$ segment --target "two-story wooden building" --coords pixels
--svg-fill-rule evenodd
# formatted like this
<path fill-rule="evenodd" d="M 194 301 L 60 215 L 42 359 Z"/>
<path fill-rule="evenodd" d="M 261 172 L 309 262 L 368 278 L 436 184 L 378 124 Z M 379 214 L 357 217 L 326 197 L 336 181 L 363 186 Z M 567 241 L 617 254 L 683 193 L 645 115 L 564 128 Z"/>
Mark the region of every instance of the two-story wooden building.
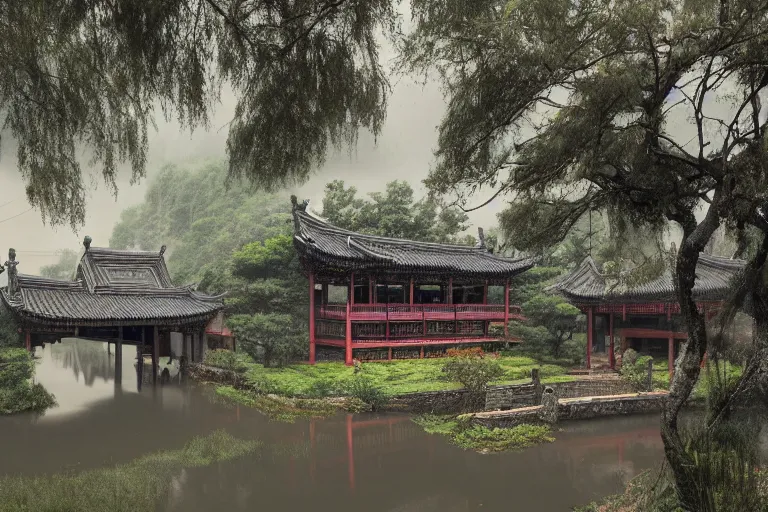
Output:
<path fill-rule="evenodd" d="M 493 254 L 486 248 L 481 234 L 477 247 L 421 242 L 355 233 L 331 225 L 307 213 L 305 204 L 298 204 L 293 196 L 294 243 L 309 281 L 310 323 L 309 332 L 310 362 L 315 363 L 318 347 L 343 353 L 346 363 L 351 364 L 354 356 L 363 359 L 393 359 L 393 349 L 396 357 L 425 357 L 451 346 L 509 341 L 507 327 L 510 319 L 522 319 L 520 307 L 509 304 L 509 279 L 533 267 L 532 259 L 506 259 Z M 488 304 L 489 286 L 504 287 L 503 303 Z M 343 287 L 343 300 L 335 303 L 329 291 L 330 286 Z M 504 337 L 489 332 L 490 323 L 504 323 Z"/>

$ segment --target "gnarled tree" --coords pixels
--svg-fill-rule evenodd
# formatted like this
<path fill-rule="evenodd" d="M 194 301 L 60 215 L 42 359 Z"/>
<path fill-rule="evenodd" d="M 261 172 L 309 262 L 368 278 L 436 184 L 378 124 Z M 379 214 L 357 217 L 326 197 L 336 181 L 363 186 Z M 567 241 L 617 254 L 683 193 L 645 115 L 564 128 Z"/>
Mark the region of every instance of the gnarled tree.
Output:
<path fill-rule="evenodd" d="M 536 250 L 561 240 L 589 211 L 599 211 L 609 217 L 613 236 L 625 235 L 630 227 L 661 237 L 672 224 L 682 233 L 674 264 L 679 303 L 688 327 L 689 341 L 680 355 L 663 416 L 662 438 L 683 507 L 702 511 L 700 489 L 679 432 L 677 416 L 698 378 L 708 341 L 703 318 L 692 296 L 698 257 L 720 224 L 738 233 L 758 224 L 757 208 L 768 198 L 764 117 L 760 106 L 768 80 L 768 2 L 761 0 L 657 0 L 642 2 L 627 0 L 559 0 L 444 2 L 413 0 L 418 30 L 404 45 L 405 68 L 439 70 L 450 99 L 448 111 L 440 127 L 437 164 L 426 183 L 435 194 L 450 195 L 467 210 L 472 193 L 486 187 L 515 200 L 500 217 L 505 233 L 521 248 Z"/>

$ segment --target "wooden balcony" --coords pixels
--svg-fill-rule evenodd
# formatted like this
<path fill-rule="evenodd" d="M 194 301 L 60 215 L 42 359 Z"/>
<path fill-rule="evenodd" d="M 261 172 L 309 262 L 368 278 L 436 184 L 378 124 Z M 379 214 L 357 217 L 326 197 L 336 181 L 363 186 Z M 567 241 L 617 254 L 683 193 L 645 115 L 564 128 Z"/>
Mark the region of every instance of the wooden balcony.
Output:
<path fill-rule="evenodd" d="M 390 322 L 445 321 L 505 321 L 504 304 L 417 304 L 413 305 L 405 304 L 356 304 L 350 306 L 350 319 L 354 322 Z M 347 304 L 334 304 L 317 307 L 317 319 L 346 321 L 347 309 Z M 510 305 L 509 310 L 509 320 L 524 320 L 520 307 Z"/>

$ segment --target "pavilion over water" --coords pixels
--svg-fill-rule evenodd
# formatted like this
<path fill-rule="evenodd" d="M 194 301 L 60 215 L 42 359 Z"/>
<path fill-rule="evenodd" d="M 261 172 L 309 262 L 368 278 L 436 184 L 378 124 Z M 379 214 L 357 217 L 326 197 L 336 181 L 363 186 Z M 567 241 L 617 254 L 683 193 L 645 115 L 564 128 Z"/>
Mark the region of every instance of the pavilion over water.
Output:
<path fill-rule="evenodd" d="M 310 318 L 310 362 L 315 363 L 318 345 L 331 353 L 343 353 L 346 364 L 352 364 L 353 354 L 362 359 L 393 359 L 393 348 L 397 357 L 425 357 L 425 347 L 434 354 L 448 346 L 509 341 L 507 328 L 509 320 L 522 318 L 519 306 L 509 304 L 510 279 L 534 266 L 533 259 L 508 259 L 492 254 L 485 245 L 481 229 L 479 242 L 476 247 L 420 242 L 355 233 L 331 225 L 306 212 L 307 201 L 300 205 L 293 196 L 294 244 L 309 280 Z M 504 287 L 504 304 L 488 304 L 488 286 Z M 344 300 L 334 303 L 329 286 L 344 286 Z M 504 337 L 492 334 L 489 330 L 491 322 L 504 322 Z"/>
<path fill-rule="evenodd" d="M 687 341 L 687 329 L 681 316 L 671 269 L 667 268 L 660 276 L 650 281 L 634 286 L 619 287 L 599 270 L 592 258 L 588 257 L 575 269 L 552 286 L 550 290 L 557 292 L 587 315 L 587 343 L 586 366 L 590 369 L 593 352 L 604 352 L 607 344 L 611 369 L 615 367 L 614 336 L 619 335 L 621 352 L 632 347 L 642 353 L 653 355 L 665 354 L 671 375 L 681 342 Z M 700 311 L 704 312 L 706 321 L 711 320 L 728 297 L 734 279 L 744 267 L 745 261 L 702 254 L 699 256 L 693 295 Z"/>
<path fill-rule="evenodd" d="M 85 237 L 83 253 L 78 263 L 74 280 L 53 279 L 17 273 L 16 251 L 10 248 L 8 260 L 0 271 L 7 270 L 7 286 L 0 288 L 0 301 L 18 320 L 28 350 L 46 340 L 55 340 L 65 337 L 93 338 L 115 343 L 116 357 L 121 358 L 121 349 L 123 341 L 139 346 L 138 352 L 143 357 L 145 347 L 150 347 L 155 375 L 159 357 L 171 354 L 171 333 L 180 334 L 180 353 L 191 361 L 202 361 L 206 347 L 206 327 L 224 308 L 222 297 L 206 295 L 197 291 L 191 286 L 173 286 L 164 258 L 165 246 L 158 251 L 130 251 L 91 247 L 91 237 Z"/>

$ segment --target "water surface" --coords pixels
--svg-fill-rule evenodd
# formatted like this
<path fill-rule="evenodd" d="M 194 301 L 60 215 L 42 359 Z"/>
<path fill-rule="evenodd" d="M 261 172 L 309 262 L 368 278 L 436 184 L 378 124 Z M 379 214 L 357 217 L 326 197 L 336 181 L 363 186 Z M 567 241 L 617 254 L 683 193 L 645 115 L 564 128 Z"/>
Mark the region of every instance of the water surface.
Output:
<path fill-rule="evenodd" d="M 108 353 L 106 343 L 70 339 L 37 350 L 38 362 L 36 380 L 56 395 L 59 405 L 42 416 L 26 415 L 0 418 L 0 474 L 36 475 L 90 469 L 125 463 L 148 453 L 182 448 L 192 437 L 223 428 L 238 438 L 262 440 L 266 446 L 260 455 L 180 472 L 158 510 L 211 511 L 389 511 L 563 511 L 621 490 L 628 478 L 659 464 L 662 454 L 657 415 L 567 423 L 555 435 L 558 441 L 514 453 L 483 455 L 453 447 L 440 437 L 427 435 L 405 415 L 339 415 L 326 420 L 300 420 L 292 424 L 272 422 L 254 410 L 217 403 L 205 387 L 181 384 L 175 377 L 165 385 L 152 386 L 148 374 L 140 387 L 135 370 L 135 347 L 125 345 L 121 372 L 114 372 L 114 353 Z"/>

